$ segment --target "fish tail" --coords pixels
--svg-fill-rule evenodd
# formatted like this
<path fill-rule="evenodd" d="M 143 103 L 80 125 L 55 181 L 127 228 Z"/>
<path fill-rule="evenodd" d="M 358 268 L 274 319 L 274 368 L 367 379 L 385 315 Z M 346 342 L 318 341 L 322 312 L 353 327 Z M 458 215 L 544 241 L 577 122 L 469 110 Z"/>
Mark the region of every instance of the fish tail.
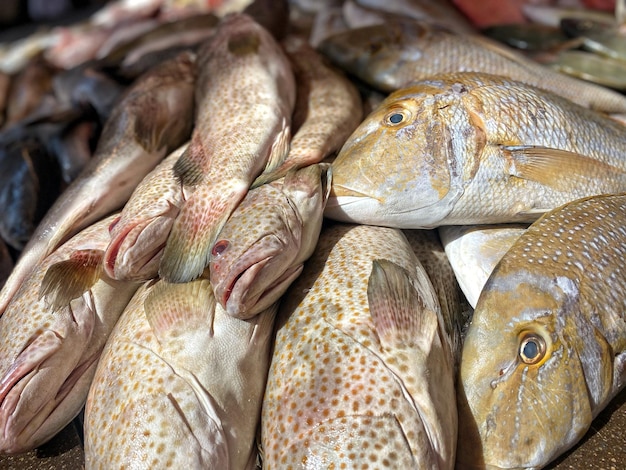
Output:
<path fill-rule="evenodd" d="M 209 264 L 212 247 L 219 233 L 229 217 L 247 193 L 249 183 L 228 186 L 220 185 L 211 186 L 210 191 L 196 190 L 191 198 L 187 200 L 174 224 L 167 240 L 159 268 L 159 275 L 168 282 L 175 283 L 188 282 L 200 276 L 205 268 Z"/>

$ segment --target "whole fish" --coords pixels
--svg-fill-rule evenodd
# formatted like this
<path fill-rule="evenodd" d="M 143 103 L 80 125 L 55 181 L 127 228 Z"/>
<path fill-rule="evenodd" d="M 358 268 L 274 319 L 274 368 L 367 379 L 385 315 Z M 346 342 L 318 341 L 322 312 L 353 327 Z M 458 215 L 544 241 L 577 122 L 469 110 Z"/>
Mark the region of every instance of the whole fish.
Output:
<path fill-rule="evenodd" d="M 323 212 L 331 187 L 331 175 L 328 164 L 316 164 L 297 170 L 292 170 L 281 180 L 251 190 L 230 217 L 219 234 L 209 266 L 211 283 L 218 303 L 231 315 L 238 318 L 248 319 L 276 302 L 302 270 L 304 261 L 311 255 L 317 243 L 322 224 Z"/>
<path fill-rule="evenodd" d="M 291 136 L 290 127 L 295 98 L 295 86 L 293 74 L 287 57 L 271 34 L 246 14 L 236 13 L 223 18 L 214 35 L 198 53 L 199 76 L 196 91 L 196 122 L 188 149 L 174 166 L 174 172 L 183 185 L 185 203 L 175 221 L 165 247 L 159 270 L 160 276 L 171 282 L 186 282 L 199 276 L 207 265 L 217 236 L 227 219 L 244 197 L 253 181 L 267 165 L 270 170 L 282 162 L 287 153 Z"/>
<path fill-rule="evenodd" d="M 269 362 L 275 311 L 273 306 L 246 322 L 229 316 L 216 304 L 208 279 L 198 279 L 184 284 L 168 284 L 163 281 L 150 281 L 138 290 L 120 319 L 103 352 L 88 398 L 85 410 L 85 454 L 86 468 L 178 468 L 254 469 L 257 458 L 255 439 Z"/>
<path fill-rule="evenodd" d="M 408 86 L 411 82 L 424 79 L 436 74 L 458 72 L 476 72 L 497 74 L 554 92 L 583 106 L 608 113 L 624 113 L 626 109 L 626 97 L 619 93 L 554 71 L 525 57 L 512 49 L 481 36 L 456 34 L 424 22 L 408 19 L 387 20 L 384 25 L 375 25 L 347 31 L 328 38 L 318 45 L 318 49 L 331 59 L 335 64 L 369 84 L 389 92 Z"/>
<path fill-rule="evenodd" d="M 439 304 L 431 282 L 400 230 L 378 227 L 335 224 L 323 230 L 316 251 L 306 263 L 303 273 L 292 285 L 281 301 L 274 349 L 263 406 L 261 432 L 264 465 L 268 468 L 361 468 L 366 464 L 380 468 L 453 468 L 457 433 L 453 358 L 447 346 Z"/>
<path fill-rule="evenodd" d="M 457 280 L 471 307 L 475 308 L 479 296 L 493 269 L 517 239 L 526 231 L 528 224 L 498 224 L 490 225 L 443 226 L 438 229 L 447 256 L 453 269 Z"/>
<path fill-rule="evenodd" d="M 430 228 L 441 225 L 463 225 L 493 223 L 532 222 L 543 213 L 568 201 L 593 194 L 612 193 L 626 190 L 626 135 L 620 123 L 546 91 L 499 76 L 474 73 L 458 73 L 435 76 L 393 93 L 372 113 L 366 118 L 346 142 L 332 164 L 333 186 L 325 215 L 339 220 L 404 228 Z"/>
<path fill-rule="evenodd" d="M 0 316 L 20 285 L 37 263 L 79 230 L 123 205 L 139 182 L 170 152 L 189 139 L 192 124 L 193 108 L 193 90 L 195 78 L 195 56 L 190 53 L 183 53 L 176 58 L 163 63 L 135 81 L 121 98 L 104 126 L 93 158 L 78 177 L 55 202 L 38 226 L 6 284 L 0 293 Z"/>
<path fill-rule="evenodd" d="M 86 228 L 52 253 L 38 264 L 16 293 L 0 319 L 0 453 L 17 453 L 32 449 L 47 441 L 68 424 L 82 409 L 102 349 L 119 316 L 139 284 L 114 281 L 102 273 L 102 254 L 109 239 L 108 227 L 112 220 L 112 216 Z"/>
<path fill-rule="evenodd" d="M 160 163 L 139 183 L 124 206 L 119 216 L 113 223 L 110 229 L 111 240 L 105 251 L 104 260 L 104 269 L 110 277 L 119 280 L 149 280 L 158 276 L 158 268 L 165 244 L 174 220 L 184 203 L 183 191 L 180 183 L 174 175 L 173 166 L 187 147 L 186 143 L 173 152 Z"/>
<path fill-rule="evenodd" d="M 541 468 L 575 444 L 589 428 L 593 419 L 626 384 L 626 282 L 623 261 L 626 251 L 626 194 L 594 196 L 574 201 L 552 211 L 533 224 L 513 245 L 493 271 L 479 299 L 464 344 L 460 371 L 459 406 L 459 441 L 458 458 L 459 468 Z"/>
<path fill-rule="evenodd" d="M 274 169 L 266 169 L 252 184 L 252 188 L 284 176 L 290 168 L 298 168 L 320 162 L 332 153 L 337 151 L 362 120 L 362 104 L 360 95 L 355 85 L 339 70 L 332 66 L 301 37 L 289 36 L 282 44 L 292 64 L 297 85 L 297 93 L 292 125 L 296 131 L 290 143 L 289 152 L 284 162 Z"/>

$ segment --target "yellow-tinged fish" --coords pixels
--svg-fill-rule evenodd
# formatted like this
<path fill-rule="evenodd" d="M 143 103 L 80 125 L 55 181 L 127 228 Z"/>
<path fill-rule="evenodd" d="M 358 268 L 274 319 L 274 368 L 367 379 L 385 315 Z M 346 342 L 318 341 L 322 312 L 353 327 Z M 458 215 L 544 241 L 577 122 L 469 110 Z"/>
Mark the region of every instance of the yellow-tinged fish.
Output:
<path fill-rule="evenodd" d="M 254 187 L 284 176 L 290 168 L 298 168 L 319 162 L 340 148 L 347 138 L 356 128 L 363 119 L 361 97 L 356 87 L 342 72 L 333 66 L 301 37 L 289 36 L 282 43 L 292 64 L 297 86 L 296 101 L 292 126 L 296 131 L 290 143 L 289 152 L 284 162 L 274 169 L 267 169 L 252 183 Z"/>
<path fill-rule="evenodd" d="M 183 191 L 180 183 L 174 175 L 173 166 L 187 148 L 187 142 L 173 152 L 160 163 L 138 184 L 119 215 L 112 224 L 110 230 L 111 240 L 104 255 L 104 269 L 110 277 L 119 280 L 148 280 L 158 276 L 158 268 L 165 244 L 174 220 L 184 203 Z"/>
<path fill-rule="evenodd" d="M 459 408 L 459 429 L 458 468 L 541 468 L 575 444 L 587 431 L 593 419 L 626 384 L 626 274 L 623 261 L 626 254 L 626 194 L 597 196 L 574 201 L 550 212 L 533 224 L 513 245 L 494 270 L 480 296 L 464 344 L 460 371 Z"/>
<path fill-rule="evenodd" d="M 189 139 L 193 120 L 193 91 L 195 79 L 195 55 L 186 51 L 173 59 L 156 66 L 132 84 L 118 102 L 103 129 L 93 158 L 80 174 L 55 202 L 35 231 L 0 294 L 0 316 L 19 287 L 38 263 L 62 243 L 78 231 L 123 205 L 137 185 L 165 156 Z"/>
<path fill-rule="evenodd" d="M 275 312 L 275 306 L 246 321 L 230 317 L 216 304 L 208 279 L 198 279 L 188 283 L 170 284 L 163 281 L 149 281 L 138 290 L 121 317 L 104 350 L 90 390 L 85 410 L 85 460 L 87 469 L 135 468 L 158 469 L 254 469 L 257 458 L 256 435 L 269 363 Z"/>
<path fill-rule="evenodd" d="M 279 300 L 293 280 L 301 273 L 304 261 L 311 255 L 317 243 L 322 224 L 323 212 L 330 191 L 331 175 L 328 164 L 316 164 L 297 170 L 290 170 L 283 179 L 250 190 L 220 232 L 212 254 L 210 265 L 210 279 L 217 301 L 232 316 L 245 319 L 250 318 Z"/>
<path fill-rule="evenodd" d="M 102 270 L 102 255 L 109 240 L 108 227 L 114 216 L 110 216 L 81 231 L 39 263 L 18 290 L 0 320 L 0 453 L 17 453 L 32 449 L 47 441 L 68 424 L 82 409 L 103 347 L 119 316 L 139 285 L 110 279 Z"/>
<path fill-rule="evenodd" d="M 438 230 L 448 259 L 454 271 L 455 276 L 465 296 L 471 307 L 475 308 L 478 298 L 488 278 L 496 265 L 512 245 L 527 229 L 528 224 L 498 224 L 491 225 L 441 226 Z"/>
<path fill-rule="evenodd" d="M 608 113 L 626 113 L 626 97 L 615 91 L 559 73 L 533 61 L 505 46 L 482 36 L 456 34 L 427 23 L 409 19 L 396 19 L 380 24 L 346 31 L 327 38 L 317 48 L 331 59 L 335 64 L 373 86 L 389 92 L 408 86 L 411 82 L 424 79 L 436 74 L 458 72 L 476 72 L 496 74 L 546 89 L 569 99 L 583 106 Z"/>
<path fill-rule="evenodd" d="M 543 213 L 568 201 L 589 195 L 626 191 L 626 135 L 622 124 L 546 91 L 502 77 L 468 72 L 435 76 L 393 93 L 367 117 L 346 142 L 332 164 L 334 186 L 324 215 L 339 220 L 407 228 L 430 228 L 441 225 L 459 225 L 534 221 Z"/>
<path fill-rule="evenodd" d="M 371 468 L 453 468 L 457 433 L 453 359 L 447 343 L 438 300 L 427 275 L 400 230 L 379 227 L 336 224 L 323 230 L 316 250 L 306 264 L 303 273 L 292 285 L 281 301 L 275 345 L 263 404 L 261 429 L 264 465 L 268 468 L 362 468 L 366 464 Z"/>
<path fill-rule="evenodd" d="M 227 219 L 244 197 L 253 181 L 266 167 L 271 170 L 283 161 L 289 148 L 291 119 L 295 100 L 295 84 L 290 62 L 272 35 L 246 14 L 235 13 L 223 18 L 212 37 L 199 53 L 198 62 L 199 72 L 196 94 L 197 111 L 195 128 L 188 148 L 175 165 L 174 170 L 183 185 L 185 203 L 174 223 L 161 260 L 159 274 L 169 282 L 184 282 L 198 277 L 209 263 L 209 257 L 217 236 Z"/>

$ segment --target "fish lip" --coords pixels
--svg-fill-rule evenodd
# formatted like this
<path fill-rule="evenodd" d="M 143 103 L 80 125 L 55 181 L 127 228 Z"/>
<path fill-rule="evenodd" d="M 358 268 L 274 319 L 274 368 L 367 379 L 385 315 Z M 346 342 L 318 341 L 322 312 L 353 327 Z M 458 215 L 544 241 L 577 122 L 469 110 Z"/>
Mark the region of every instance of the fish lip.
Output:
<path fill-rule="evenodd" d="M 229 286 L 220 294 L 221 303 L 228 313 L 237 312 L 242 313 L 241 308 L 245 302 L 241 302 L 246 296 L 250 289 L 249 288 L 252 284 L 250 281 L 254 279 L 257 275 L 270 261 L 274 256 L 270 255 L 256 261 L 254 261 L 243 266 L 242 269 L 237 270 L 237 274 L 229 278 L 231 280 L 225 285 Z M 237 303 L 232 302 L 233 296 L 234 292 Z"/>

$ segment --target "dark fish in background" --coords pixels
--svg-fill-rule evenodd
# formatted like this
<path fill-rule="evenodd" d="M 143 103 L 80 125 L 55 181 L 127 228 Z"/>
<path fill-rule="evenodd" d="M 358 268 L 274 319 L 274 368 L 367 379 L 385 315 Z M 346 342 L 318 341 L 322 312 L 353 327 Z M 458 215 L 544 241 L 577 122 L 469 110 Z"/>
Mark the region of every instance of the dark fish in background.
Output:
<path fill-rule="evenodd" d="M 0 289 L 3 286 L 10 273 L 13 268 L 13 260 L 10 253 L 8 248 L 4 241 L 0 238 Z"/>

